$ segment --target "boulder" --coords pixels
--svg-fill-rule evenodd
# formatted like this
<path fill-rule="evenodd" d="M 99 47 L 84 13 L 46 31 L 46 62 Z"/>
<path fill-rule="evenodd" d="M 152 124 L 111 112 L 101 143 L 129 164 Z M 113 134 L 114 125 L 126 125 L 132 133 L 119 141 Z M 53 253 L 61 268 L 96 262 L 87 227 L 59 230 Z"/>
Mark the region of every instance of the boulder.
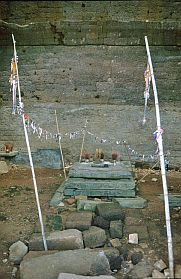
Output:
<path fill-rule="evenodd" d="M 120 248 L 121 247 L 121 243 L 119 239 L 117 238 L 113 239 L 110 239 L 110 242 L 112 246 L 116 248 Z"/>
<path fill-rule="evenodd" d="M 165 275 L 159 271 L 155 269 L 154 269 L 152 273 L 152 277 L 155 278 L 165 278 Z"/>
<path fill-rule="evenodd" d="M 104 203 L 101 203 L 97 205 L 96 210 L 96 214 L 100 216 L 109 221 L 118 220 L 124 220 L 125 215 L 123 211 L 118 203 L 108 202 Z"/>
<path fill-rule="evenodd" d="M 90 249 L 81 249 L 75 250 L 64 251 L 56 253 L 49 255 L 41 256 L 27 260 L 22 260 L 20 267 L 20 279 L 30 279 L 34 278 L 39 279 L 57 279 L 60 273 L 69 273 L 79 275 L 93 276 L 96 275 L 107 275 L 111 274 L 109 263 L 107 257 L 102 253 L 90 251 Z"/>
<path fill-rule="evenodd" d="M 103 246 L 106 242 L 106 234 L 104 230 L 100 228 L 93 226 L 91 226 L 89 230 L 85 230 L 83 233 L 83 238 L 85 246 L 85 247 L 94 248 Z"/>
<path fill-rule="evenodd" d="M 18 241 L 16 242 L 10 246 L 9 251 L 9 260 L 15 264 L 20 264 L 20 263 L 25 255 L 26 255 L 28 251 L 28 247 L 22 242 L 20 241 Z"/>
<path fill-rule="evenodd" d="M 143 261 L 139 262 L 138 264 L 134 265 L 132 270 L 131 270 L 129 274 L 131 277 L 132 278 L 142 278 L 151 277 L 153 269 L 154 269 L 152 265 L 149 262 Z"/>
<path fill-rule="evenodd" d="M 123 235 L 123 224 L 121 220 L 117 220 L 119 221 L 111 221 L 110 224 L 110 230 L 109 228 L 111 238 L 119 238 L 121 239 Z"/>
<path fill-rule="evenodd" d="M 69 229 L 67 230 L 50 232 L 46 239 L 48 248 L 48 250 L 69 250 L 80 249 L 84 248 L 82 234 L 79 230 L 73 229 Z M 43 246 L 42 236 L 39 234 L 34 234 L 32 238 L 30 239 L 29 244 L 29 248 L 30 250 L 39 251 L 44 250 L 44 244 Z"/>
<path fill-rule="evenodd" d="M 104 247 L 100 248 L 90 249 L 93 251 L 98 251 L 101 252 L 102 250 L 108 259 L 110 265 L 110 269 L 113 270 L 118 268 L 114 266 L 119 262 L 119 260 L 120 254 L 118 249 L 111 247 Z"/>
<path fill-rule="evenodd" d="M 48 215 L 44 217 L 43 218 L 43 222 L 45 227 L 45 231 L 48 232 L 60 230 L 63 230 L 62 219 L 60 215 Z M 35 233 L 41 233 L 41 228 L 40 221 L 38 220 L 35 225 L 34 230 Z"/>
<path fill-rule="evenodd" d="M 90 211 L 95 212 L 97 204 L 101 202 L 98 202 L 94 200 L 84 200 L 80 199 L 78 200 L 77 201 L 77 210 L 79 211 L 83 210 L 81 211 Z"/>
<path fill-rule="evenodd" d="M 91 225 L 92 221 L 92 212 L 73 212 L 68 215 L 66 220 L 65 227 L 67 229 L 77 229 L 81 231 L 83 231 L 89 229 Z"/>
<path fill-rule="evenodd" d="M 110 221 L 107 220 L 100 216 L 96 216 L 93 220 L 93 226 L 96 226 L 106 230 L 107 229 L 109 229 L 110 225 Z"/>
<path fill-rule="evenodd" d="M 167 268 L 167 267 L 163 260 L 162 259 L 158 260 L 156 263 L 155 261 L 154 267 L 156 270 L 161 271 L 162 271 Z"/>
<path fill-rule="evenodd" d="M 134 266 L 135 265 L 137 264 L 142 260 L 143 256 L 143 255 L 141 251 L 137 252 L 136 252 L 131 255 L 131 260 Z"/>

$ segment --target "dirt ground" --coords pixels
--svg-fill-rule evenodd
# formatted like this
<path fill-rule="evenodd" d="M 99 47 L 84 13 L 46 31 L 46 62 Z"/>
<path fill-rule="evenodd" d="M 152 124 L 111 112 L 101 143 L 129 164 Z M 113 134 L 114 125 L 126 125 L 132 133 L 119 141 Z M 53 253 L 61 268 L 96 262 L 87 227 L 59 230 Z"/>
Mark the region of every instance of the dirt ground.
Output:
<path fill-rule="evenodd" d="M 38 220 L 38 215 L 30 167 L 22 167 L 12 166 L 9 172 L 0 176 L 0 195 L 1 199 L 0 210 L 0 278 L 6 279 L 10 279 L 13 267 L 8 259 L 8 250 L 11 244 L 19 240 L 28 243 L 30 237 L 33 232 L 35 224 Z M 142 210 L 142 214 L 145 221 L 149 228 L 152 228 L 152 238 L 149 244 L 150 250 L 153 249 L 156 253 L 160 257 L 167 262 L 167 243 L 165 230 L 165 222 L 164 205 L 158 195 L 163 193 L 161 176 L 159 171 L 147 169 L 137 169 L 136 173 L 139 189 L 138 195 L 148 200 L 148 207 Z M 49 208 L 49 203 L 56 190 L 63 181 L 63 171 L 52 169 L 44 169 L 36 168 L 35 171 L 39 193 L 41 207 L 43 215 L 47 215 L 52 209 Z M 170 210 L 171 216 L 171 221 L 173 237 L 174 253 L 174 262 L 181 265 L 181 239 L 180 235 L 181 229 L 181 212 L 180 208 L 175 208 Z M 181 172 L 173 171 L 169 171 L 167 174 L 169 190 L 170 193 L 181 193 Z M 152 181 L 152 178 L 157 178 L 157 181 Z M 143 176 L 144 178 L 140 180 Z"/>

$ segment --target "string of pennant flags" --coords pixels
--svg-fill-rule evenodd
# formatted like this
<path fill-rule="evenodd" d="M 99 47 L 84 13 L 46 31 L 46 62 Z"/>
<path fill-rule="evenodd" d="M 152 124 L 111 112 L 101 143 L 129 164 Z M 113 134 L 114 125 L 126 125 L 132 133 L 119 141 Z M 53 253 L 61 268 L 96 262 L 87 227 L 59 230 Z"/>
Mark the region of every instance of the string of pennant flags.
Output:
<path fill-rule="evenodd" d="M 42 140 L 57 140 L 55 141 L 61 140 L 64 138 L 68 138 L 72 140 L 80 138 L 86 133 L 93 138 L 94 142 L 102 144 L 108 144 L 125 145 L 132 156 L 133 155 L 137 156 L 143 160 L 149 159 L 154 160 L 158 158 L 158 152 L 159 154 L 158 145 L 155 154 L 148 155 L 142 154 L 136 151 L 124 140 L 118 139 L 110 139 L 102 138 L 87 130 L 87 120 L 85 125 L 82 129 L 76 130 L 72 132 L 67 132 L 63 134 L 61 133 L 52 133 L 47 130 L 40 127 L 40 125 L 33 121 L 29 115 L 24 112 L 24 106 L 23 102 L 16 103 L 17 87 L 17 70 L 14 56 L 11 61 L 11 73 L 9 81 L 11 85 L 11 91 L 13 96 L 12 115 L 17 113 L 21 118 L 24 113 L 25 124 L 28 131 L 35 135 Z M 149 66 L 147 63 L 147 67 L 144 73 L 145 85 L 144 95 L 145 103 L 144 111 L 143 124 L 145 124 L 146 120 L 147 106 L 148 100 L 150 96 L 150 88 L 151 76 Z M 160 135 L 163 133 L 163 129 L 159 129 L 154 132 L 153 135 L 154 140 L 158 143 L 160 139 Z M 17 56 L 16 61 L 18 63 L 18 58 Z"/>
<path fill-rule="evenodd" d="M 55 140 L 58 142 L 59 138 L 61 140 L 65 138 L 69 138 L 70 140 L 74 140 L 80 138 L 84 135 L 84 133 L 88 135 L 93 139 L 95 143 L 104 144 L 108 144 L 125 145 L 131 155 L 137 156 L 143 160 L 149 159 L 154 160 L 158 158 L 158 147 L 154 154 L 148 155 L 142 154 L 138 152 L 129 145 L 126 140 L 111 138 L 113 139 L 103 138 L 98 136 L 87 129 L 87 121 L 84 127 L 71 132 L 61 133 L 54 133 L 50 132 L 47 130 L 40 127 L 40 125 L 33 121 L 28 114 L 25 113 L 24 112 L 24 105 L 25 104 L 21 103 L 17 106 L 17 113 L 20 117 L 24 113 L 25 123 L 27 130 L 38 137 L 39 139 L 44 140 Z M 158 142 L 160 138 L 160 136 L 163 132 L 163 128 L 154 132 L 153 135 L 154 140 Z"/>

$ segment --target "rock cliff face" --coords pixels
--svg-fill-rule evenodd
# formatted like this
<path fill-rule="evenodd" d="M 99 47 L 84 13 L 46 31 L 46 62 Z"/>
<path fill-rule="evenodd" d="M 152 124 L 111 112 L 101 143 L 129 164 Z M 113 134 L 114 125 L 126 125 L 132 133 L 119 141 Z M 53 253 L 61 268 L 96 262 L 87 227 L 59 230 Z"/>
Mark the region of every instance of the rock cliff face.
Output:
<path fill-rule="evenodd" d="M 132 150 L 137 149 L 137 153 L 142 155 L 154 153 L 155 144 L 152 139 L 152 134 L 156 129 L 153 91 L 151 95 L 149 105 L 148 120 L 146 128 L 141 126 L 144 102 L 143 94 L 145 85 L 143 74 L 147 63 L 144 36 L 147 35 L 149 42 L 161 107 L 162 118 L 165 131 L 165 149 L 171 153 L 170 157 L 173 164 L 179 162 L 179 146 L 178 139 L 180 135 L 177 124 L 179 120 L 179 106 L 181 99 L 179 84 L 180 77 L 181 13 L 181 6 L 180 1 L 134 1 L 130 1 L 0 1 L 0 54 L 1 58 L 0 107 L 1 118 L 0 122 L 1 144 L 8 141 L 13 143 L 17 149 L 26 150 L 21 122 L 17 117 L 11 115 L 11 108 L 12 98 L 9 85 L 10 63 L 13 53 L 11 34 L 15 36 L 19 68 L 21 92 L 26 111 L 35 122 L 54 133 L 56 129 L 54 111 L 56 107 L 61 129 L 65 134 L 83 127 L 86 117 L 90 120 L 89 128 L 97 132 L 100 138 L 111 138 L 129 141 Z M 82 139 L 77 139 L 69 143 L 65 139 L 64 144 L 65 152 L 71 158 L 77 159 Z M 40 141 L 37 136 L 31 135 L 32 150 L 58 147 L 56 141 Z M 88 149 L 93 149 L 93 140 L 87 137 Z M 170 112 L 169 107 L 174 108 Z M 109 143 L 108 149 L 112 148 Z"/>

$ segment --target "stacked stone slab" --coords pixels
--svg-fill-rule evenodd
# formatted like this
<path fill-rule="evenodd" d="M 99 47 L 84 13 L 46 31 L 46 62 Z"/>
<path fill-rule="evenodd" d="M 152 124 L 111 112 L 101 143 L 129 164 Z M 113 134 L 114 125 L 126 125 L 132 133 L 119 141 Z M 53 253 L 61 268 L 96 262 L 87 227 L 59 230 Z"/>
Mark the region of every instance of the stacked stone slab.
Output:
<path fill-rule="evenodd" d="M 69 173 L 69 177 L 64 183 L 64 196 L 72 196 L 83 195 L 95 197 L 135 197 L 136 193 L 136 187 L 135 182 L 133 178 L 133 174 L 131 169 L 131 165 L 125 162 L 120 162 L 115 165 L 109 162 L 101 163 L 94 163 L 88 162 L 90 163 L 75 163 Z"/>

